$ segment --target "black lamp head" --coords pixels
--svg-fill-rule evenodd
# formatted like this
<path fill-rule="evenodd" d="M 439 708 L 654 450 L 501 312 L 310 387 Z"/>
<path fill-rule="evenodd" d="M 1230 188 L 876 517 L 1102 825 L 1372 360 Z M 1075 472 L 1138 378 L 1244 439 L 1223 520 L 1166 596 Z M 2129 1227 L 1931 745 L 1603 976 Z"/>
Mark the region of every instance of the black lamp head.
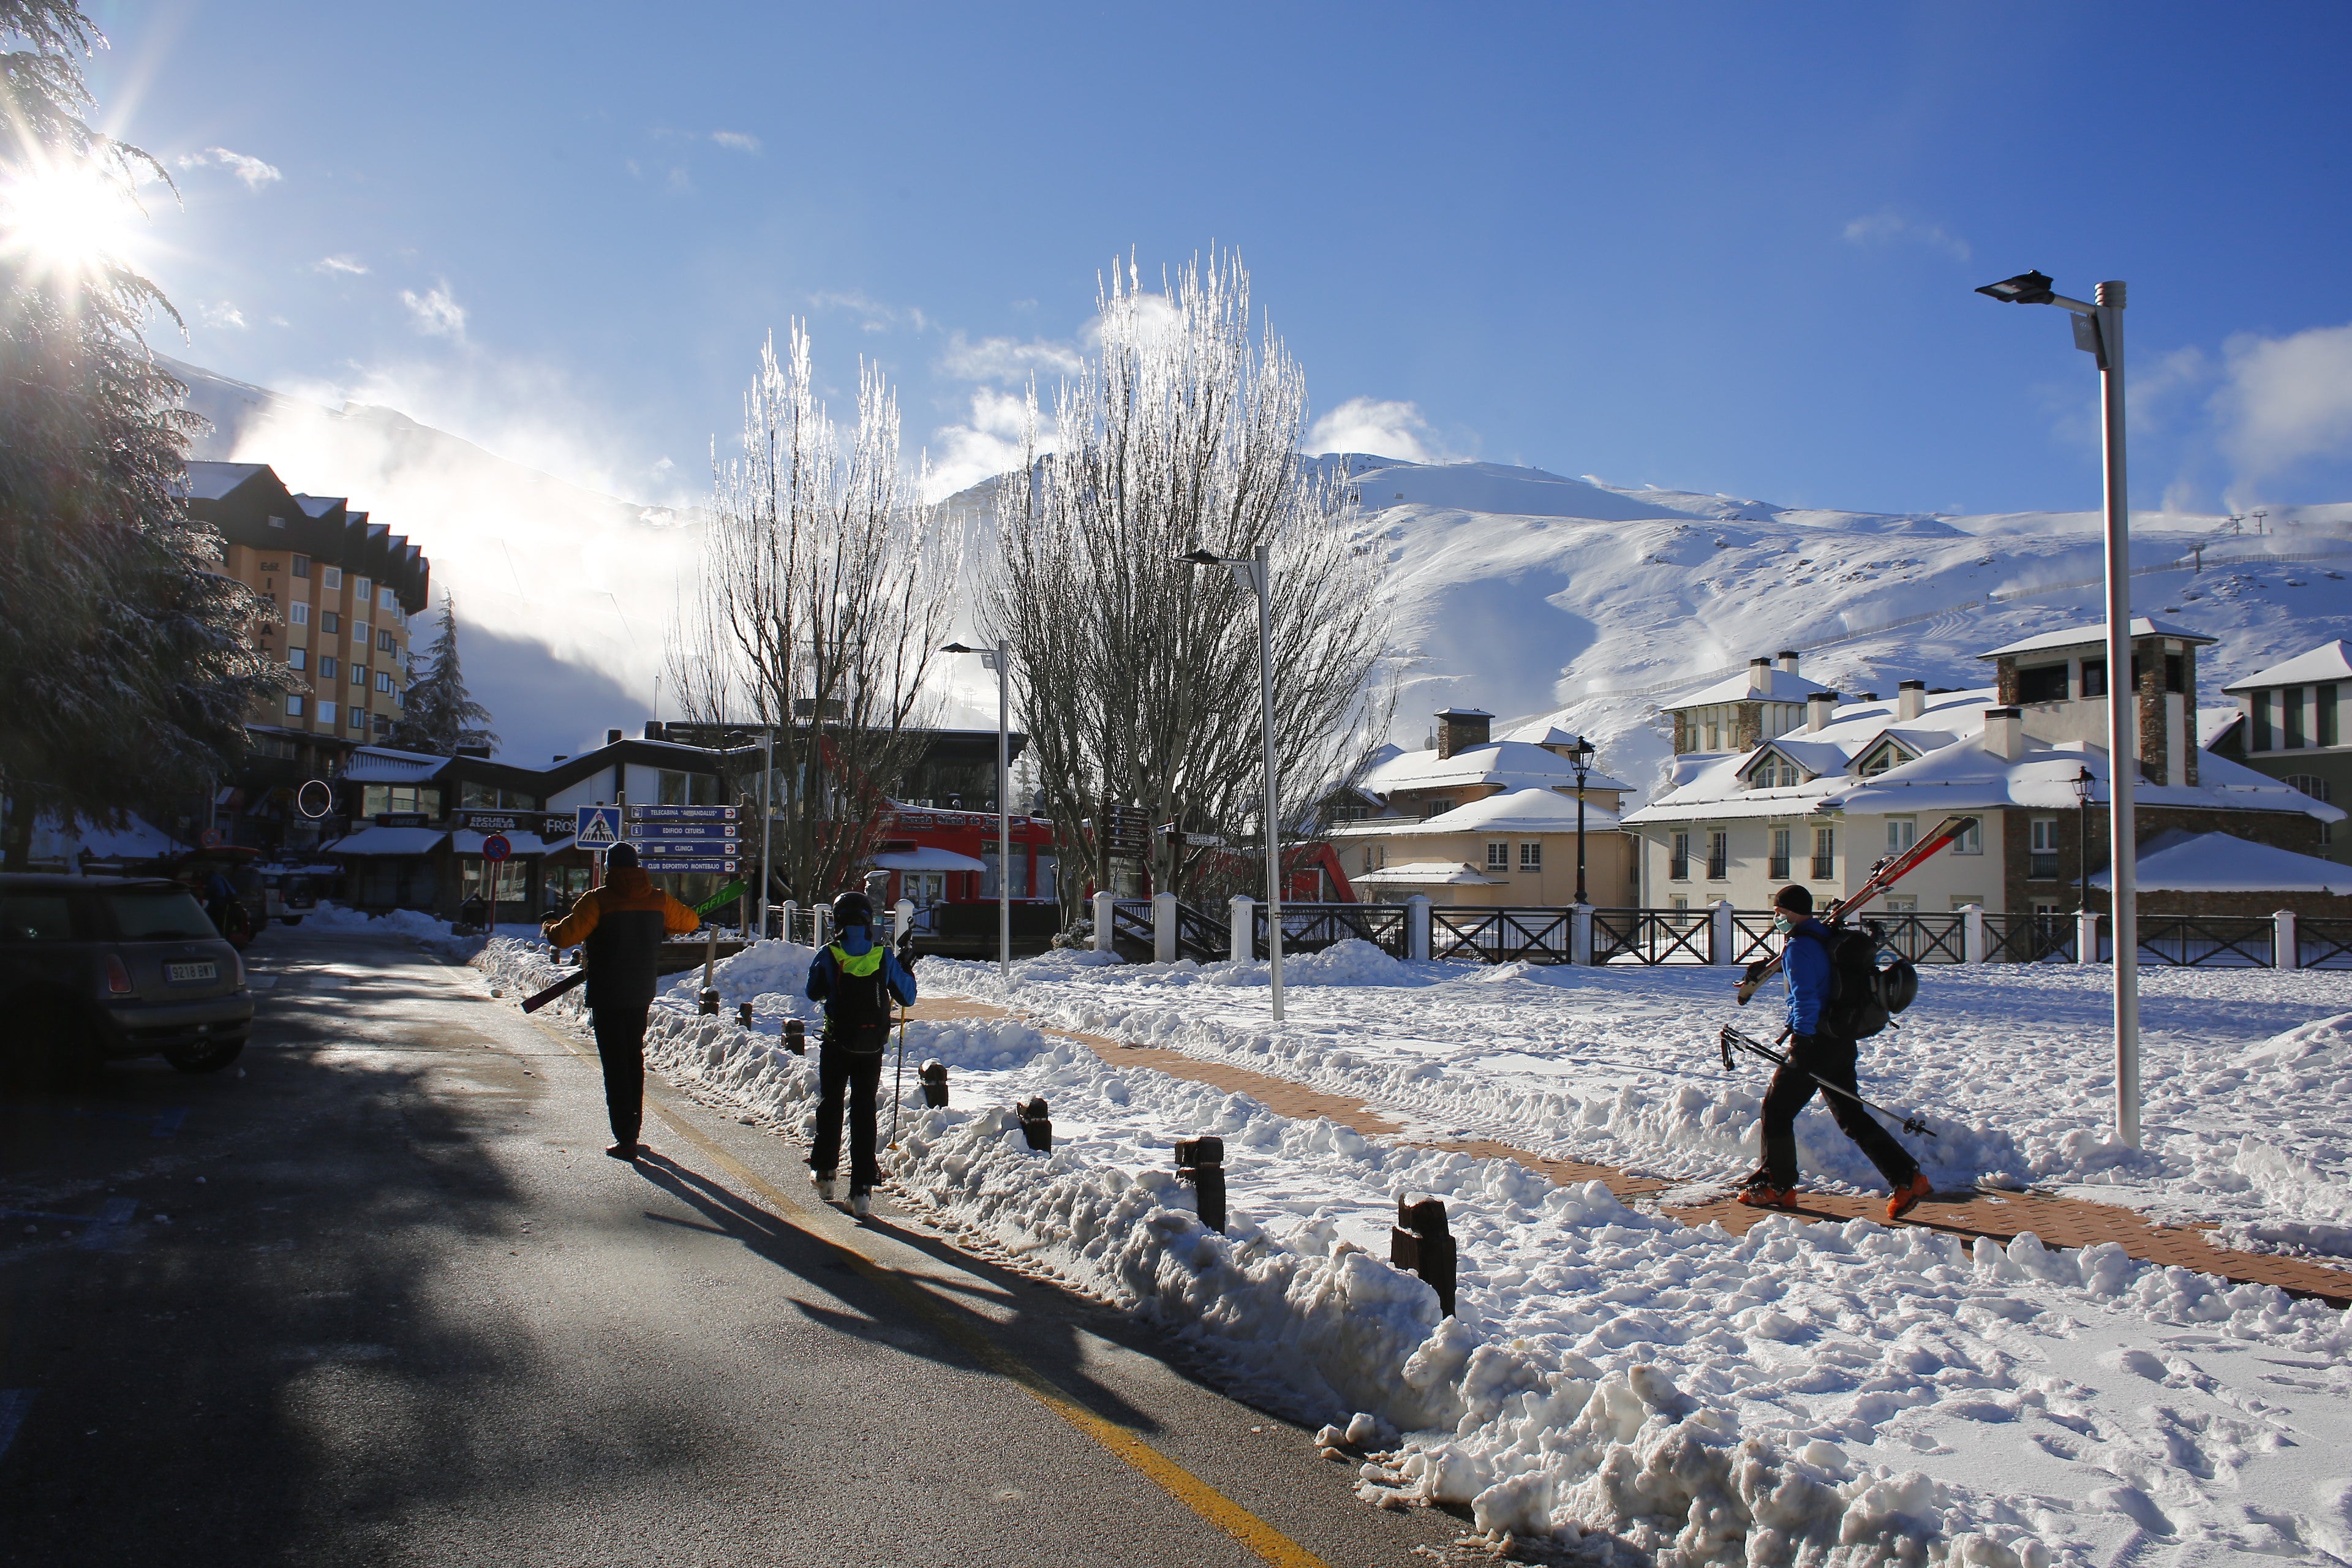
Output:
<path fill-rule="evenodd" d="M 2053 281 L 2049 276 L 2037 271 L 2030 271 L 1998 282 L 1979 287 L 1975 291 L 2001 301 L 2026 304 L 2047 304 L 2054 299 Z"/>
<path fill-rule="evenodd" d="M 1198 565 L 1212 566 L 1224 563 L 1222 557 L 1208 549 L 1198 548 L 1175 558 L 1179 561 Z"/>

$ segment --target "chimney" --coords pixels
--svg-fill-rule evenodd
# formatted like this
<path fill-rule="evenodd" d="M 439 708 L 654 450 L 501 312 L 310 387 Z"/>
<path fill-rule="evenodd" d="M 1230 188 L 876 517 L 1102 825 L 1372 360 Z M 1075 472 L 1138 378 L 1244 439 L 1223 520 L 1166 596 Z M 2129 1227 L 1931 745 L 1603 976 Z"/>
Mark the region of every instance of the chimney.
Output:
<path fill-rule="evenodd" d="M 1492 714 L 1486 710 L 1450 709 L 1438 713 L 1437 751 L 1440 758 L 1449 758 L 1465 751 L 1489 744 Z"/>
<path fill-rule="evenodd" d="M 1820 731 L 1833 721 L 1838 695 L 1833 690 L 1811 693 L 1807 699 L 1808 717 L 1807 729 L 1809 732 Z"/>
<path fill-rule="evenodd" d="M 1898 688 L 1896 716 L 1898 721 L 1919 719 L 1924 711 L 1925 685 L 1922 680 L 1914 679 L 1901 682 Z"/>
<path fill-rule="evenodd" d="M 1749 685 L 1751 690 L 1769 691 L 1771 684 L 1771 660 L 1762 656 L 1749 659 Z"/>
<path fill-rule="evenodd" d="M 645 739 L 657 741 L 664 739 L 662 722 L 649 720 L 645 722 L 643 734 Z"/>
<path fill-rule="evenodd" d="M 2021 709 L 2014 707 L 1987 709 L 1984 722 L 1984 748 L 1987 753 L 2003 761 L 2014 762 L 2022 754 L 2023 738 Z"/>
<path fill-rule="evenodd" d="M 1783 649 L 1777 656 L 1780 668 L 1787 673 L 1798 674 L 1800 656 L 1798 651 Z"/>
<path fill-rule="evenodd" d="M 606 745 L 619 744 L 623 738 L 623 731 L 615 728 L 607 730 L 606 736 Z"/>

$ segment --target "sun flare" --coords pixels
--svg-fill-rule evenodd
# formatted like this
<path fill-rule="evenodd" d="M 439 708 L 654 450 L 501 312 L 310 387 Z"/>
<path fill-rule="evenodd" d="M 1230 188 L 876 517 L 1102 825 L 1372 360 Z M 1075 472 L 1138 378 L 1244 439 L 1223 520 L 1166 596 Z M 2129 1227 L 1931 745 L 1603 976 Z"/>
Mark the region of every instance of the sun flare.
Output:
<path fill-rule="evenodd" d="M 88 273 L 123 255 L 132 242 L 139 208 L 121 184 L 91 171 L 54 169 L 24 174 L 0 183 L 0 254 L 46 269 Z"/>

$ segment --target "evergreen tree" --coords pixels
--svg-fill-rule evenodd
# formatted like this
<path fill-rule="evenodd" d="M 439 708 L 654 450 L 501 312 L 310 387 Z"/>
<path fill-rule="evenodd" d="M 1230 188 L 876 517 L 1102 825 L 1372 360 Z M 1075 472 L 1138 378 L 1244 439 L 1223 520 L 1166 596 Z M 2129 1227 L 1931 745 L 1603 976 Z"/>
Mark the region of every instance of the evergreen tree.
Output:
<path fill-rule="evenodd" d="M 0 789 L 9 811 L 0 839 L 7 869 L 24 867 L 37 815 L 119 822 L 125 810 L 166 795 L 205 789 L 243 759 L 246 715 L 258 697 L 288 688 L 291 673 L 257 652 L 247 632 L 269 613 L 267 602 L 218 572 L 225 551 L 216 531 L 189 520 L 184 503 L 186 436 L 196 421 L 176 406 L 185 388 L 155 365 L 140 330 L 151 310 L 180 320 L 155 286 L 89 241 L 89 217 L 135 208 L 135 184 L 142 171 L 169 179 L 152 157 L 91 129 L 80 58 L 105 40 L 72 0 L 0 0 Z"/>
<path fill-rule="evenodd" d="M 394 731 L 394 744 L 402 749 L 446 756 L 455 754 L 460 747 L 495 746 L 498 737 L 485 727 L 490 716 L 487 709 L 469 698 L 461 674 L 457 642 L 457 625 L 452 597 L 445 588 L 441 608 L 441 630 L 426 653 L 425 672 L 413 678 L 405 692 L 403 720 Z"/>

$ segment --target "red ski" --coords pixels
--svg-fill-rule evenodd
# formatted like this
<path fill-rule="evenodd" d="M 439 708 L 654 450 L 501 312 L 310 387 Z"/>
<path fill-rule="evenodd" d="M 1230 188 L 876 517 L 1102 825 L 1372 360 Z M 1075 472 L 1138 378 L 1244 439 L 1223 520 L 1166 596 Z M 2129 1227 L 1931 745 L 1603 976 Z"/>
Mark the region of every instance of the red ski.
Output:
<path fill-rule="evenodd" d="M 1971 816 L 1952 816 L 1899 856 L 1876 862 L 1864 886 L 1822 916 L 1824 924 L 1835 927 L 1871 899 L 1876 897 L 1975 826 L 1979 819 Z M 1780 970 L 1783 959 L 1777 954 L 1750 965 L 1738 989 L 1737 1000 L 1745 1006 L 1763 983 Z"/>

